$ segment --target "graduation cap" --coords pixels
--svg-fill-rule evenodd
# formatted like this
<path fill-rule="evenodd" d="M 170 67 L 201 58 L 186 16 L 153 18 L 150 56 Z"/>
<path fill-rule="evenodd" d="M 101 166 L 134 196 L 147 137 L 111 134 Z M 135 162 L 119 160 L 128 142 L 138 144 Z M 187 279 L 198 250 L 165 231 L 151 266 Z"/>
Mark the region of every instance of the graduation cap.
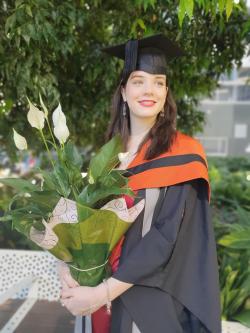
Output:
<path fill-rule="evenodd" d="M 132 39 L 122 44 L 117 45 L 104 48 L 103 51 L 111 55 L 124 60 L 124 68 L 122 78 L 125 79 L 135 70 L 141 70 L 147 72 L 151 74 L 166 74 L 167 70 L 167 64 L 171 61 L 185 54 L 183 50 L 179 46 L 173 42 L 168 38 L 162 34 L 158 34 L 140 39 Z"/>

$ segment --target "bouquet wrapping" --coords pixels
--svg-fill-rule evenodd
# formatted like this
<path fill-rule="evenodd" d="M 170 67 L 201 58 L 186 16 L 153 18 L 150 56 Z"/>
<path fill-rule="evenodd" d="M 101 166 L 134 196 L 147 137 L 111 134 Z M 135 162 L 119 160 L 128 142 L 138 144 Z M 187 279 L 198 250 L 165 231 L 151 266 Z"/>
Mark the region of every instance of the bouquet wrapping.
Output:
<path fill-rule="evenodd" d="M 77 210 L 86 209 L 82 207 L 77 208 L 77 204 L 69 199 L 61 198 L 56 206 L 48 223 L 43 220 L 45 228 L 42 232 L 32 227 L 30 231 L 30 239 L 44 249 L 49 251 L 58 258 L 68 263 L 73 277 L 77 280 L 80 285 L 84 285 L 95 286 L 110 274 L 108 259 L 111 252 L 124 233 L 128 230 L 129 226 L 133 222 L 144 207 L 144 201 L 142 200 L 132 208 L 128 209 L 124 198 L 115 199 L 109 202 L 100 209 L 89 209 L 89 216 L 84 220 L 79 220 Z"/>

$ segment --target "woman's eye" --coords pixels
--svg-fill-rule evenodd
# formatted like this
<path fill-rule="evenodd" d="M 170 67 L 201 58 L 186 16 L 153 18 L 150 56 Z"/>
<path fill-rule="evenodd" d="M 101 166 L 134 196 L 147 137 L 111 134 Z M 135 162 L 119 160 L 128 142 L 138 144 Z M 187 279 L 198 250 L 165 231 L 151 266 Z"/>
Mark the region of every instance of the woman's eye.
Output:
<path fill-rule="evenodd" d="M 158 81 L 157 84 L 159 86 L 164 86 L 164 83 L 162 81 Z"/>

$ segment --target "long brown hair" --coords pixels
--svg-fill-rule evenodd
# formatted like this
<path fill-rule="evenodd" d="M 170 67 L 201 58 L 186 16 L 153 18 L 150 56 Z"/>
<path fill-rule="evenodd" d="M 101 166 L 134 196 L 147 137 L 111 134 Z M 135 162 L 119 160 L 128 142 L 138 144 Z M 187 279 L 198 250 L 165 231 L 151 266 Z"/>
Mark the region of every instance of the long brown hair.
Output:
<path fill-rule="evenodd" d="M 164 106 L 164 116 L 160 116 L 160 112 L 157 116 L 155 123 L 139 145 L 138 152 L 149 139 L 151 142 L 145 153 L 144 159 L 149 160 L 156 157 L 165 152 L 170 150 L 172 144 L 175 138 L 176 134 L 176 122 L 177 108 L 171 91 L 168 83 L 167 82 L 168 90 L 166 100 Z M 126 85 L 128 77 L 125 82 L 121 80 L 114 94 L 112 99 L 111 112 L 111 119 L 109 127 L 106 136 L 107 140 L 111 139 L 114 135 L 119 134 L 121 135 L 123 142 L 123 147 L 125 151 L 127 146 L 127 145 L 130 134 L 130 120 L 129 111 L 127 103 L 125 103 L 126 107 L 126 116 L 123 115 L 123 101 L 121 91 L 122 87 Z"/>

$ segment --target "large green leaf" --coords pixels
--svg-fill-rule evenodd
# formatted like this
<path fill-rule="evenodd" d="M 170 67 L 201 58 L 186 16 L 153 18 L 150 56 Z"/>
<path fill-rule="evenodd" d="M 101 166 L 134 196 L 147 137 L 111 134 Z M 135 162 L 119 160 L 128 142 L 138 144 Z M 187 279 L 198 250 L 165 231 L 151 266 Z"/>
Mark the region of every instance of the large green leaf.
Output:
<path fill-rule="evenodd" d="M 82 157 L 78 151 L 75 145 L 69 141 L 69 143 L 68 141 L 64 147 L 64 150 L 62 154 L 62 159 L 68 163 L 69 163 L 75 166 L 80 170 L 81 170 L 82 165 L 83 161 Z"/>
<path fill-rule="evenodd" d="M 229 298 L 228 307 L 230 311 L 231 316 L 232 315 L 238 312 L 236 311 L 239 310 L 244 302 L 247 298 L 249 294 L 246 290 L 242 289 L 234 289 L 236 290 L 231 290 L 229 293 Z"/>
<path fill-rule="evenodd" d="M 59 164 L 57 164 L 54 168 L 53 173 L 54 178 L 55 176 L 55 181 L 57 185 L 57 192 L 63 196 L 63 197 L 68 198 L 69 195 L 71 191 L 71 185 L 69 184 L 68 175 L 65 169 Z"/>
<path fill-rule="evenodd" d="M 131 189 L 127 188 L 123 188 L 112 186 L 114 187 L 106 187 L 101 184 L 95 186 L 95 184 L 93 185 L 89 185 L 86 187 L 84 189 L 80 194 L 78 198 L 78 201 L 83 204 L 94 208 L 95 204 L 99 201 L 108 198 L 108 197 L 113 195 L 118 196 L 126 194 L 127 195 L 133 196 L 135 194 L 134 193 Z"/>
<path fill-rule="evenodd" d="M 79 195 L 78 199 L 80 203 L 87 205 L 94 208 L 95 205 L 98 201 L 103 200 L 113 195 L 119 196 L 125 194 L 133 196 L 134 194 L 130 189 L 126 187 L 129 179 L 123 176 L 124 171 L 120 170 L 113 170 L 109 173 L 104 175 L 97 180 L 94 184 L 90 184 L 85 187 Z"/>
<path fill-rule="evenodd" d="M 24 235 L 28 238 L 29 238 L 30 230 L 33 225 L 33 219 L 28 219 L 27 216 L 23 216 L 23 214 L 21 213 L 16 212 L 16 213 L 12 215 L 12 218 L 13 226 L 16 230 Z"/>
<path fill-rule="evenodd" d="M 231 290 L 232 286 L 234 282 L 237 277 L 238 273 L 238 271 L 231 271 L 228 275 L 226 281 L 226 288 L 228 291 Z"/>
<path fill-rule="evenodd" d="M 193 15 L 194 4 L 194 0 L 185 0 L 185 9 L 187 13 L 187 14 L 189 17 L 191 19 Z"/>
<path fill-rule="evenodd" d="M 52 172 L 50 172 L 40 169 L 37 170 L 41 173 L 41 174 L 43 178 L 44 182 L 43 183 L 43 190 L 54 190 L 56 191 L 58 187 L 58 185 L 56 181 L 55 177 L 54 177 Z"/>
<path fill-rule="evenodd" d="M 27 201 L 37 205 L 42 211 L 44 214 L 47 213 L 52 212 L 52 211 L 56 205 L 60 198 L 60 195 L 55 191 L 35 191 L 29 194 L 32 195 L 29 197 Z"/>
<path fill-rule="evenodd" d="M 105 175 L 99 180 L 101 184 L 102 184 L 107 187 L 112 186 L 122 187 L 128 184 L 128 178 L 124 177 L 123 175 L 124 171 L 120 170 L 112 170 L 109 174 Z"/>
<path fill-rule="evenodd" d="M 233 316 L 233 318 L 231 318 L 240 322 L 240 323 L 250 328 L 250 310 L 247 310 L 243 311 L 237 315 Z"/>
<path fill-rule="evenodd" d="M 89 179 L 91 183 L 94 182 L 100 177 L 107 174 L 116 166 L 119 161 L 118 157 L 118 153 L 122 151 L 122 142 L 121 137 L 117 135 L 117 136 L 113 137 L 110 141 L 103 146 L 102 147 L 98 153 L 92 158 L 89 165 L 88 174 Z"/>
<path fill-rule="evenodd" d="M 219 244 L 224 246 L 227 247 L 237 249 L 250 249 L 250 228 L 246 228 L 245 230 L 237 232 L 234 232 L 221 238 L 218 242 Z"/>
<path fill-rule="evenodd" d="M 82 187 L 87 185 L 87 180 L 83 179 L 80 171 L 79 168 L 74 165 L 70 164 L 67 163 L 66 170 L 67 170 L 68 180 L 69 184 L 71 184 L 71 188 L 74 195 L 75 195 L 74 199 L 76 199 L 78 193 L 81 191 Z"/>
<path fill-rule="evenodd" d="M 229 18 L 232 12 L 233 8 L 233 0 L 226 0 L 226 13 L 227 19 Z"/>
<path fill-rule="evenodd" d="M 5 184 L 3 185 L 9 186 L 17 190 L 22 192 L 39 191 L 39 187 L 38 186 L 31 183 L 30 181 L 18 178 L 0 178 L 0 183 Z"/>
<path fill-rule="evenodd" d="M 182 26 L 183 20 L 185 16 L 186 11 L 185 4 L 185 0 L 180 0 L 178 10 L 178 17 L 180 26 Z"/>
<path fill-rule="evenodd" d="M 219 2 L 219 10 L 221 14 L 224 10 L 226 2 L 226 0 L 221 0 L 217 1 Z"/>
<path fill-rule="evenodd" d="M 14 209 L 8 212 L 13 215 L 13 216 L 17 214 L 22 214 L 24 215 L 23 218 L 26 216 L 27 216 L 27 219 L 31 220 L 35 218 L 40 218 L 45 216 L 45 215 L 41 209 L 35 205 L 31 203 L 27 205 L 24 206 L 26 207 L 21 207 Z"/>
<path fill-rule="evenodd" d="M 69 182 L 69 175 L 67 171 L 66 167 L 65 167 L 57 162 L 57 163 L 52 172 L 50 172 L 39 169 L 40 174 L 41 173 L 44 180 L 43 186 L 43 190 L 48 190 L 55 191 L 62 196 L 66 198 L 68 197 L 71 191 L 71 186 Z"/>

